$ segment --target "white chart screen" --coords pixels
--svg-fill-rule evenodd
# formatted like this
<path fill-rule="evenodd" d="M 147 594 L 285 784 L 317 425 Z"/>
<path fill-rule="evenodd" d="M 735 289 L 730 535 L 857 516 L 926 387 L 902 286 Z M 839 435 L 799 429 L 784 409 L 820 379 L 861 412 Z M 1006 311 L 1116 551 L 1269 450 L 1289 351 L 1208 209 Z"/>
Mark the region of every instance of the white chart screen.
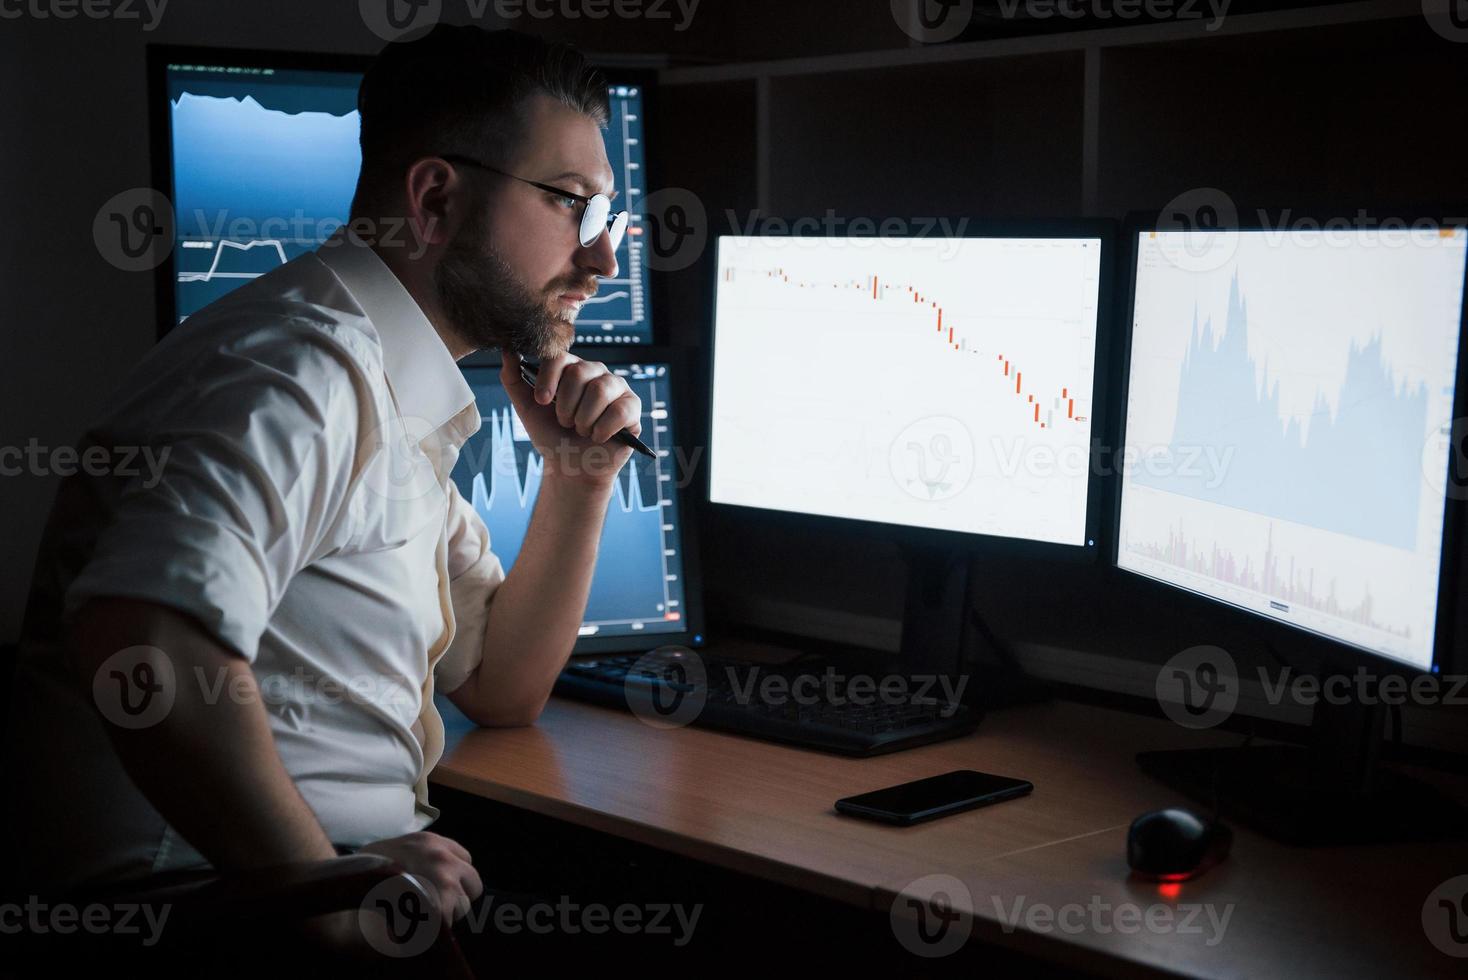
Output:
<path fill-rule="evenodd" d="M 716 503 L 1085 547 L 1101 242 L 1099 238 L 823 238 L 724 236 L 718 243 L 710 488 Z"/>
<path fill-rule="evenodd" d="M 1450 229 L 1408 232 L 1144 232 L 1140 234 L 1126 424 L 1118 563 L 1125 568 L 1414 666 L 1432 667 L 1442 541 L 1468 235 Z"/>

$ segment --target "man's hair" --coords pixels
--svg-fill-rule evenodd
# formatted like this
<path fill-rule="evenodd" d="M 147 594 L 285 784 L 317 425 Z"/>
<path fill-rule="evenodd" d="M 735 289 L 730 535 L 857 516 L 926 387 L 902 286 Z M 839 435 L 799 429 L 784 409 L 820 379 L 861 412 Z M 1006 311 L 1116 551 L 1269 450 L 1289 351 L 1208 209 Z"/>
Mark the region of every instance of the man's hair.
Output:
<path fill-rule="evenodd" d="M 427 155 L 455 152 L 495 162 L 505 160 L 526 135 L 528 100 L 536 93 L 545 94 L 607 127 L 609 113 L 606 77 L 573 48 L 510 29 L 489 31 L 476 26 L 439 25 L 417 40 L 388 43 L 369 68 L 358 90 L 362 166 L 351 212 L 389 193 L 412 161 Z"/>

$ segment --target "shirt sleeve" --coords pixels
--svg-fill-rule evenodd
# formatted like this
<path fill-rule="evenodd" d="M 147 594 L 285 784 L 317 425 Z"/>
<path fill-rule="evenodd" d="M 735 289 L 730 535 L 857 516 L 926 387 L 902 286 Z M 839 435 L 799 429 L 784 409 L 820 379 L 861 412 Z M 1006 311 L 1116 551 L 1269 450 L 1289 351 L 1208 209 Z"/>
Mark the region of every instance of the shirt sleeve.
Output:
<path fill-rule="evenodd" d="M 491 600 L 505 576 L 500 560 L 491 549 L 490 534 L 481 517 L 463 497 L 456 484 L 449 482 L 448 567 L 451 598 L 455 620 L 455 634 L 449 646 L 434 666 L 435 690 L 450 693 L 462 685 L 481 662 L 487 619 Z"/>
<path fill-rule="evenodd" d="M 100 430 L 112 439 L 135 437 L 154 448 L 162 462 L 156 481 L 131 480 L 119 491 L 90 555 L 65 593 L 64 614 L 70 617 L 88 598 L 106 596 L 149 600 L 188 614 L 225 646 L 254 663 L 259 640 L 293 576 L 312 561 L 348 508 L 343 506 L 358 469 L 359 435 L 376 415 L 364 374 L 342 339 L 319 324 L 293 322 L 231 338 L 189 365 L 189 377 L 152 378 L 142 394 L 126 402 Z"/>

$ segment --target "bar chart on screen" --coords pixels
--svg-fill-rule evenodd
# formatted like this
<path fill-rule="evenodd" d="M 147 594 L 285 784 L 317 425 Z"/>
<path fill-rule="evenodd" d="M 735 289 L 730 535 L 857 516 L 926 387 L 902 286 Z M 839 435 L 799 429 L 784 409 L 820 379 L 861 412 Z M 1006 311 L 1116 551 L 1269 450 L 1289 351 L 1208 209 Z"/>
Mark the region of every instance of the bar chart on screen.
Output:
<path fill-rule="evenodd" d="M 1086 239 L 721 238 L 717 304 L 713 481 L 726 502 L 738 503 L 746 491 L 769 503 L 759 472 L 777 470 L 783 509 L 906 525 L 1077 544 L 1085 535 L 1100 242 Z M 770 372 L 781 377 L 778 399 L 769 398 Z"/>

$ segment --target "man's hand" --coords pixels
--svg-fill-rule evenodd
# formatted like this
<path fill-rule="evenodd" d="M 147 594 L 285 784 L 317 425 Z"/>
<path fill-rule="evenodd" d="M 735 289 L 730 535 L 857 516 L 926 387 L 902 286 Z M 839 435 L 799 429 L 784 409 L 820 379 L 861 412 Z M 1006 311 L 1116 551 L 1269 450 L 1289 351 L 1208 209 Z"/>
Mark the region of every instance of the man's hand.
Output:
<path fill-rule="evenodd" d="M 609 489 L 634 450 L 609 440 L 618 431 L 627 427 L 635 436 L 641 433 L 642 402 L 625 381 L 602 364 L 565 354 L 539 362 L 537 386 L 533 389 L 520 378 L 521 359 L 514 353 L 504 352 L 501 380 L 517 413 L 545 463 L 544 477 L 603 490 Z"/>
<path fill-rule="evenodd" d="M 358 849 L 358 853 L 371 853 L 386 856 L 419 879 L 438 900 L 438 907 L 451 925 L 468 912 L 470 903 L 483 893 L 483 884 L 472 864 L 469 852 L 456 841 L 436 833 L 420 831 L 367 844 Z"/>

